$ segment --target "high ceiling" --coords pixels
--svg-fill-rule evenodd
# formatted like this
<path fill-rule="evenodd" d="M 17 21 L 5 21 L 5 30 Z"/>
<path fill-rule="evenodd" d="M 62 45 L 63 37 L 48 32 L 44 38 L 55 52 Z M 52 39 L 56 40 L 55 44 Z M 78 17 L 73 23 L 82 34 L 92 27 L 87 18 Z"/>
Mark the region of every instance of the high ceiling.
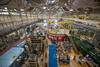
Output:
<path fill-rule="evenodd" d="M 0 8 L 2 8 L 6 7 L 10 9 L 15 9 L 19 10 L 24 9 L 26 11 L 30 11 L 34 13 L 32 14 L 47 15 L 68 15 L 72 14 L 87 13 L 100 13 L 100 0 L 0 0 Z"/>

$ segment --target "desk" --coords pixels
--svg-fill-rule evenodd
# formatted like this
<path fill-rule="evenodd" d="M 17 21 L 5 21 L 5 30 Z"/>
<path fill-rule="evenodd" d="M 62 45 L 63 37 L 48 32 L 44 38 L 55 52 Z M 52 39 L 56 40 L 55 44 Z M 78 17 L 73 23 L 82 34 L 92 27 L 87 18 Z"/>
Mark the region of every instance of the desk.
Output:
<path fill-rule="evenodd" d="M 0 67 L 10 67 L 19 56 L 24 52 L 24 48 L 20 48 L 14 47 L 12 48 L 6 52 L 6 53 L 1 56 L 0 57 Z"/>

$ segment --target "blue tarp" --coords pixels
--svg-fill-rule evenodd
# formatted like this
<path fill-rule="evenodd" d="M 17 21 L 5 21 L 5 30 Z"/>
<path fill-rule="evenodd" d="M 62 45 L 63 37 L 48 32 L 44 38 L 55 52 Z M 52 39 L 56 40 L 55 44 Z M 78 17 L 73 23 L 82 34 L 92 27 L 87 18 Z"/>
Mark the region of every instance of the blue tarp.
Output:
<path fill-rule="evenodd" d="M 49 67 L 58 67 L 56 59 L 56 45 L 55 44 L 51 44 L 50 46 L 49 44 L 49 65 L 48 63 Z"/>

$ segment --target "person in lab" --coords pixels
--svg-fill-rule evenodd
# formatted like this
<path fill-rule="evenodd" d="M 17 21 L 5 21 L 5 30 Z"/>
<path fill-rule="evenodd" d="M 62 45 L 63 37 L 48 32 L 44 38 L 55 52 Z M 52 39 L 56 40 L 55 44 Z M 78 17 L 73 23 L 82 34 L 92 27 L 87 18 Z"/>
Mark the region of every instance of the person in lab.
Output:
<path fill-rule="evenodd" d="M 70 56 L 68 55 L 66 55 L 65 60 L 66 63 L 70 63 Z"/>

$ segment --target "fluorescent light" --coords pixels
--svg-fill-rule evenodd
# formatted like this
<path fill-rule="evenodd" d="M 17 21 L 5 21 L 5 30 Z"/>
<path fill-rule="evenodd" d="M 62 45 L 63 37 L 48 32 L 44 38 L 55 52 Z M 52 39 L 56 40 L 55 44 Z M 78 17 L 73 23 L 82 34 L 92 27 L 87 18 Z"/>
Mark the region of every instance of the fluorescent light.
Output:
<path fill-rule="evenodd" d="M 43 7 L 43 9 L 46 9 L 46 7 Z"/>
<path fill-rule="evenodd" d="M 0 14 L 8 15 L 10 13 L 6 12 L 0 12 Z"/>
<path fill-rule="evenodd" d="M 53 3 L 56 1 L 54 0 L 52 1 L 50 2 Z"/>
<path fill-rule="evenodd" d="M 48 0 L 47 2 L 48 4 L 52 4 L 55 3 L 55 0 Z"/>
<path fill-rule="evenodd" d="M 44 22 L 44 26 L 47 26 L 49 24 L 45 23 Z"/>
<path fill-rule="evenodd" d="M 7 7 L 3 8 L 6 10 L 7 10 Z"/>
<path fill-rule="evenodd" d="M 64 5 L 67 6 L 66 2 Z"/>
<path fill-rule="evenodd" d="M 73 11 L 73 9 L 68 10 L 71 11 Z"/>
<path fill-rule="evenodd" d="M 14 11 L 17 11 L 15 8 Z"/>
<path fill-rule="evenodd" d="M 45 19 L 44 22 L 47 22 Z"/>
<path fill-rule="evenodd" d="M 24 9 L 19 9 L 22 11 L 24 11 Z"/>

